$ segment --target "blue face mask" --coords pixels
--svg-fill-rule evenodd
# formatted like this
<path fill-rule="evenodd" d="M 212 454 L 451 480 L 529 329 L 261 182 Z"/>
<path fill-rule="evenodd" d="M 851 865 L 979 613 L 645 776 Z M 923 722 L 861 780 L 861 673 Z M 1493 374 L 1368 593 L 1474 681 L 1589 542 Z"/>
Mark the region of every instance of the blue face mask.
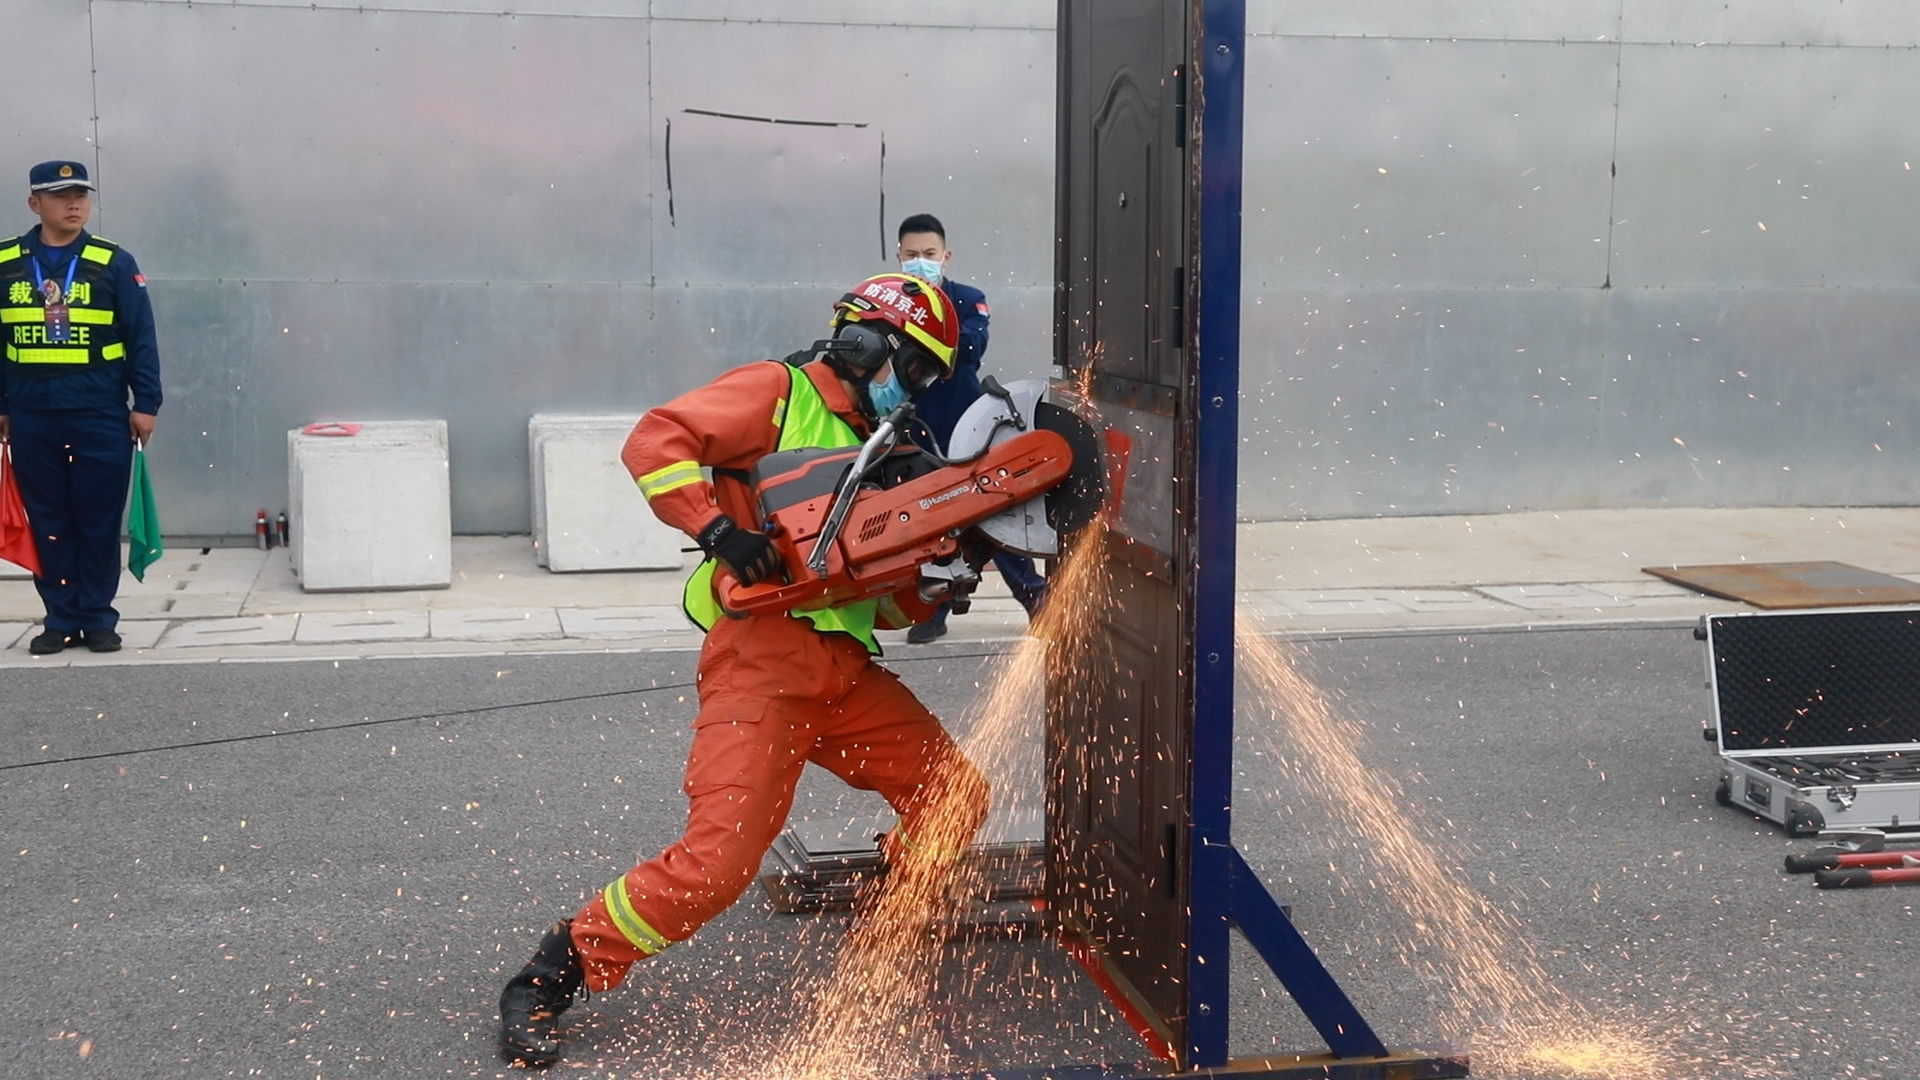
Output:
<path fill-rule="evenodd" d="M 892 377 L 885 383 L 874 382 L 869 384 L 868 391 L 869 399 L 878 417 L 886 417 L 907 398 L 902 380 L 897 373 L 892 373 Z"/>
<path fill-rule="evenodd" d="M 938 260 L 918 258 L 901 261 L 902 272 L 921 278 L 937 286 L 942 282 L 942 262 Z"/>

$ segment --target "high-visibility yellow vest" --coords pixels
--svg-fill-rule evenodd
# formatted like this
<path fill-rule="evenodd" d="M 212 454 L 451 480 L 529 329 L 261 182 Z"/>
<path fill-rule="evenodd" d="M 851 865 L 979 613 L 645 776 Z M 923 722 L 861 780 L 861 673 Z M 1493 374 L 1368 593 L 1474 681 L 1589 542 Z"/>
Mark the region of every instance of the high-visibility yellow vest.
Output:
<path fill-rule="evenodd" d="M 90 234 L 73 261 L 71 294 L 65 298 L 68 308 L 67 341 L 54 341 L 48 331 L 42 293 L 35 282 L 31 258 L 19 237 L 0 242 L 0 330 L 9 377 L 56 375 L 94 365 L 125 360 L 125 348 L 116 328 L 113 278 L 108 269 L 118 246 Z M 66 266 L 62 266 L 58 277 L 42 268 L 42 278 L 52 278 L 66 292 Z"/>
<path fill-rule="evenodd" d="M 807 449 L 836 449 L 861 445 L 864 440 L 826 404 L 807 373 L 787 363 L 790 384 L 789 395 L 777 403 L 773 414 L 779 418 L 780 434 L 776 451 Z M 791 611 L 790 616 L 810 621 L 822 633 L 847 633 L 861 642 L 873 656 L 882 652 L 874 635 L 879 600 L 875 598 L 834 607 Z M 709 557 L 694 571 L 685 588 L 683 604 L 687 616 L 705 632 L 726 616 L 714 593 L 713 580 L 718 560 Z"/>

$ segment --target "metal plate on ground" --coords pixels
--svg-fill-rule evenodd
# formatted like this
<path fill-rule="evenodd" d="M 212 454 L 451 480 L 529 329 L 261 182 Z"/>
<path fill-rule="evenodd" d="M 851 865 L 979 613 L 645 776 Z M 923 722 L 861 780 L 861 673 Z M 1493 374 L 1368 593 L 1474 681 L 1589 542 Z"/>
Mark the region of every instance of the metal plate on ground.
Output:
<path fill-rule="evenodd" d="M 853 910 L 862 892 L 884 869 L 876 838 L 887 826 L 877 821 L 870 825 L 801 821 L 786 829 L 776 840 L 769 857 L 770 869 L 758 879 L 776 912 L 789 913 Z M 1000 831 L 1010 834 L 969 847 L 962 879 L 977 878 L 965 887 L 972 898 L 956 929 L 967 932 L 996 930 L 1018 935 L 1042 927 L 1043 913 L 1033 902 L 1041 895 L 1044 875 L 1044 840 L 1037 833 L 1038 822 L 1021 819 Z"/>
<path fill-rule="evenodd" d="M 1644 567 L 1644 572 L 1697 591 L 1764 609 L 1787 609 L 1920 603 L 1920 583 L 1834 561 L 1753 563 L 1686 566 Z"/>

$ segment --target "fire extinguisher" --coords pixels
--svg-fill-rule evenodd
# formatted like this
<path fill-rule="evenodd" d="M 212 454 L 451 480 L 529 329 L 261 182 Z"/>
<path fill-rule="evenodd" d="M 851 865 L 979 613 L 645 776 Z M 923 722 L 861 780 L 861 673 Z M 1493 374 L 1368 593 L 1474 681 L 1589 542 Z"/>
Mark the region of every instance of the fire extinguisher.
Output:
<path fill-rule="evenodd" d="M 284 510 L 277 516 L 277 528 L 278 542 L 282 548 L 290 548 L 290 522 L 287 514 Z"/>
<path fill-rule="evenodd" d="M 269 550 L 271 543 L 268 515 L 264 509 L 260 509 L 257 514 L 256 521 L 256 546 L 260 551 Z"/>

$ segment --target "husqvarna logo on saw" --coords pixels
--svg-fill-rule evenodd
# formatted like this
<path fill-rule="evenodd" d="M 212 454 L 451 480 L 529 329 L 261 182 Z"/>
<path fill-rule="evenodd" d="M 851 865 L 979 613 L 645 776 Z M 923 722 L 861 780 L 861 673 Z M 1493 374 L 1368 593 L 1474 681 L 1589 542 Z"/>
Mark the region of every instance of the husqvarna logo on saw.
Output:
<path fill-rule="evenodd" d="M 974 489 L 970 483 L 963 483 L 943 493 L 920 500 L 919 507 L 924 511 L 955 498 L 968 493 Z"/>

